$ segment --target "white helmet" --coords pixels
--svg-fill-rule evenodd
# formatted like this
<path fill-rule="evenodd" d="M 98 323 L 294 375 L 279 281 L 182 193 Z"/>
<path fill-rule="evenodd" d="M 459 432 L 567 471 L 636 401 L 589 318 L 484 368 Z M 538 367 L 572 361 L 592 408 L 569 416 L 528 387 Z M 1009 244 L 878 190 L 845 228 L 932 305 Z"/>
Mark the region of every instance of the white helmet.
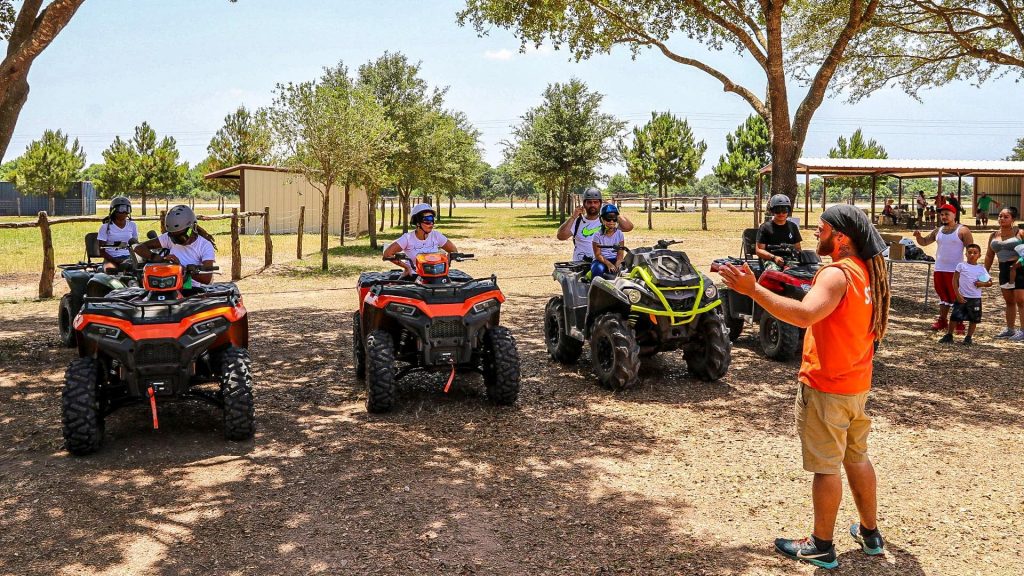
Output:
<path fill-rule="evenodd" d="M 414 206 L 411 211 L 411 222 L 414 226 L 420 224 L 420 215 L 426 212 L 436 213 L 435 212 L 429 203 L 421 203 Z"/>

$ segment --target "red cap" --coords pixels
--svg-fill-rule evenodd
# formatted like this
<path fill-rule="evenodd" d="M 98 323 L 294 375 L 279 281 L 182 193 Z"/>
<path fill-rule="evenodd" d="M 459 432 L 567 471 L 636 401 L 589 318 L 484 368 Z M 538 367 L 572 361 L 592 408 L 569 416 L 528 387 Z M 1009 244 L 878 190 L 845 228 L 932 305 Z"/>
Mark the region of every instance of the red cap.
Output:
<path fill-rule="evenodd" d="M 947 203 L 948 204 L 944 204 L 938 208 L 938 212 L 944 211 L 948 211 L 955 214 L 958 211 L 952 205 Z"/>

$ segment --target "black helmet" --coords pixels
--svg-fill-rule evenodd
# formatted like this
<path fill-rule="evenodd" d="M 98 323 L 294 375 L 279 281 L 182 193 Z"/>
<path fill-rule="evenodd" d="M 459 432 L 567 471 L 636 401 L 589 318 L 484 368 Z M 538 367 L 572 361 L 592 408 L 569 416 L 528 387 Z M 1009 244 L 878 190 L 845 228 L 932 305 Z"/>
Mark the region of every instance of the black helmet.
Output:
<path fill-rule="evenodd" d="M 792 213 L 792 205 L 788 196 L 784 194 L 776 194 L 769 199 L 767 207 L 769 212 L 775 213 L 775 209 L 778 207 L 785 207 L 787 214 Z"/>
<path fill-rule="evenodd" d="M 119 196 L 112 199 L 109 208 L 110 216 L 118 212 L 131 214 L 131 202 L 127 197 Z"/>
<path fill-rule="evenodd" d="M 602 201 L 602 196 L 601 191 L 594 187 L 588 187 L 584 192 L 581 199 L 585 202 L 589 200 L 593 200 Z"/>

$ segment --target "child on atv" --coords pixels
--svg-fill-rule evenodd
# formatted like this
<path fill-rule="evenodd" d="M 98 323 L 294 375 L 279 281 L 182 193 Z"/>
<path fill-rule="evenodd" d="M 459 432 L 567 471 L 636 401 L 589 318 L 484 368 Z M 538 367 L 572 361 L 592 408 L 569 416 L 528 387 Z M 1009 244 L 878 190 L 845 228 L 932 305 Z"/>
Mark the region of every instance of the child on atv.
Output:
<path fill-rule="evenodd" d="M 111 200 L 108 216 L 104 217 L 96 237 L 104 260 L 104 271 L 108 273 L 116 272 L 129 258 L 128 248 L 119 248 L 107 247 L 123 243 L 136 243 L 138 239 L 138 231 L 136 223 L 131 219 L 131 207 L 130 200 L 125 197 L 116 197 Z"/>
<path fill-rule="evenodd" d="M 403 278 L 411 278 L 415 274 L 413 266 L 417 255 L 423 253 L 436 252 L 443 250 L 449 253 L 457 252 L 456 246 L 446 237 L 434 229 L 436 213 L 428 203 L 419 203 L 411 211 L 411 224 L 415 227 L 412 231 L 405 233 L 385 249 L 383 255 L 383 260 L 391 260 L 404 270 Z M 398 252 L 404 252 L 408 260 L 404 261 L 392 260 Z"/>
<path fill-rule="evenodd" d="M 154 257 L 153 250 L 162 248 L 170 251 L 165 259 L 183 266 L 195 265 L 205 269 L 213 267 L 215 263 L 215 246 L 212 236 L 198 225 L 196 216 L 192 209 L 185 205 L 178 205 L 170 209 L 165 218 L 165 226 L 166 232 L 158 237 L 137 245 L 134 252 L 148 261 Z M 192 286 L 208 284 L 212 281 L 213 273 L 196 273 L 192 278 Z"/>
<path fill-rule="evenodd" d="M 618 227 L 618 219 L 619 213 L 617 207 L 611 203 L 602 207 L 600 212 L 601 228 L 594 236 L 593 247 L 594 261 L 591 266 L 589 278 L 600 276 L 606 273 L 616 274 L 619 270 L 619 264 L 623 258 L 624 234 Z"/>

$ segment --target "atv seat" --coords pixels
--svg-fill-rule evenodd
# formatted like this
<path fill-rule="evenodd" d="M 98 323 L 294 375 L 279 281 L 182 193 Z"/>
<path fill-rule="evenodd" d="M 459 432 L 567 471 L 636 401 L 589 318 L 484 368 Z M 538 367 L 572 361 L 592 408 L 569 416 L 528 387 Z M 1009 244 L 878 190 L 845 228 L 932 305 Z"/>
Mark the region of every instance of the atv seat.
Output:
<path fill-rule="evenodd" d="M 741 253 L 743 259 L 747 260 L 756 258 L 756 241 L 758 229 L 756 228 L 748 228 L 743 231 L 742 238 Z"/>
<path fill-rule="evenodd" d="M 93 258 L 103 259 L 103 254 L 100 248 L 98 240 L 98 233 L 93 232 L 85 234 L 85 242 L 86 256 L 88 263 L 92 263 Z"/>

